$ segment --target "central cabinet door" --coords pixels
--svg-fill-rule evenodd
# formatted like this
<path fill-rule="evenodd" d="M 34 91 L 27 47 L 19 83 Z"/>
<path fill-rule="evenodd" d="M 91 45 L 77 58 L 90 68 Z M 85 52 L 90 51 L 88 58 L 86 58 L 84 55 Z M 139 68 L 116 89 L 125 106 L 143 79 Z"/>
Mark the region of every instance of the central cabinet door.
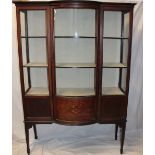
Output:
<path fill-rule="evenodd" d="M 96 35 L 97 33 L 95 29 L 96 25 L 95 23 L 96 13 L 95 9 L 86 9 L 82 8 L 74 9 L 67 8 L 69 9 L 54 9 L 54 33 L 55 51 L 55 55 L 56 91 L 55 114 L 55 119 L 62 123 L 79 124 L 83 124 L 90 123 L 95 121 L 96 93 L 95 87 L 96 83 L 95 81 L 96 71 L 96 50 Z"/>

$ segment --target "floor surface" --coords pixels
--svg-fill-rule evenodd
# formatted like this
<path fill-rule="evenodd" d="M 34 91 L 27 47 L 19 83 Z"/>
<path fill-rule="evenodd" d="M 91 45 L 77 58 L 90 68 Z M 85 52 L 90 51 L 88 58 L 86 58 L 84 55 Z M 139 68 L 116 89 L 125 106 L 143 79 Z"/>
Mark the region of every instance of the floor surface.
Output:
<path fill-rule="evenodd" d="M 75 136 L 71 135 L 73 136 L 68 136 L 64 138 L 58 137 L 60 138 L 51 138 L 47 140 L 37 139 L 39 140 L 34 140 L 30 142 L 31 151 L 31 155 L 120 155 L 119 151 L 120 147 L 120 145 L 119 136 L 117 141 L 114 140 L 114 135 L 91 136 L 87 137 L 79 136 Z M 142 148 L 143 150 L 143 145 L 142 130 L 136 130 L 138 131 L 126 132 L 126 136 L 124 148 L 124 155 L 142 155 L 143 153 Z M 14 141 L 13 144 L 13 155 L 27 155 L 25 142 L 24 140 L 22 141 Z"/>

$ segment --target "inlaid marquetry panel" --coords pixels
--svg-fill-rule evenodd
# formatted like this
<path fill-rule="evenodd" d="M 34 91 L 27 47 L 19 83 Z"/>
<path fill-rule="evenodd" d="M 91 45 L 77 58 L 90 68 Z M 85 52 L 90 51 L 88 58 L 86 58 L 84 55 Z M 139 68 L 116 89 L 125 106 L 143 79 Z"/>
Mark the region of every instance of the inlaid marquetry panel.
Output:
<path fill-rule="evenodd" d="M 56 106 L 55 110 L 56 112 L 56 116 L 55 118 L 61 121 L 68 122 L 68 121 L 75 122 L 79 121 L 80 122 L 89 122 L 95 120 L 95 98 L 93 97 L 81 98 L 83 97 L 57 97 L 56 100 Z"/>

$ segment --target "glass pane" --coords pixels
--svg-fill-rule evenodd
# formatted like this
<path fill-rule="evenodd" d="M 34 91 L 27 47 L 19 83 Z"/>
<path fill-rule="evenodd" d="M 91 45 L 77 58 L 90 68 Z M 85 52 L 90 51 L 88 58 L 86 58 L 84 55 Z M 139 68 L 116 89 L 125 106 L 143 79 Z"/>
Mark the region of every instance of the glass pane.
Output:
<path fill-rule="evenodd" d="M 26 36 L 26 27 L 25 18 L 25 14 L 28 12 L 26 11 L 21 11 L 20 14 L 20 18 L 21 32 L 21 36 Z"/>
<path fill-rule="evenodd" d="M 129 29 L 129 13 L 128 13 L 121 11 L 104 11 L 104 25 L 103 23 L 104 27 L 104 37 L 128 37 Z"/>
<path fill-rule="evenodd" d="M 26 39 L 24 38 L 25 39 L 21 39 L 22 52 L 23 64 L 26 64 L 27 62 L 27 54 L 26 50 L 27 46 L 26 43 Z"/>
<path fill-rule="evenodd" d="M 27 68 L 23 68 L 24 80 L 25 93 L 29 88 L 30 86 L 29 87 L 28 76 L 28 69 Z"/>
<path fill-rule="evenodd" d="M 55 35 L 58 36 L 77 36 L 75 37 L 82 36 L 95 36 L 95 10 L 91 9 L 55 9 Z"/>
<path fill-rule="evenodd" d="M 59 38 L 55 39 L 55 48 L 56 54 L 55 52 L 56 58 L 56 63 L 95 63 L 95 39 L 84 39 L 80 38 L 78 39 L 74 38 L 72 39 L 64 38 L 62 39 Z"/>
<path fill-rule="evenodd" d="M 126 85 L 126 74 L 123 73 L 126 73 L 126 67 L 125 69 L 119 68 L 112 68 L 108 69 L 104 68 L 103 70 L 102 81 L 102 94 L 105 95 L 124 95 L 126 90 L 124 89 Z M 121 76 L 121 79 L 119 79 L 119 76 Z M 122 77 L 121 75 L 120 71 L 121 73 L 122 71 Z"/>
<path fill-rule="evenodd" d="M 125 13 L 124 16 L 124 37 L 128 37 L 129 33 L 129 13 Z"/>
<path fill-rule="evenodd" d="M 47 59 L 46 38 L 46 25 L 45 10 L 23 10 L 20 12 L 21 30 L 21 40 L 22 50 L 23 66 L 24 82 L 26 95 L 34 96 L 33 95 L 45 96 L 49 95 L 48 89 L 47 68 Z"/>
<path fill-rule="evenodd" d="M 113 11 L 104 11 L 104 37 L 120 37 L 121 35 L 121 12 Z"/>
<path fill-rule="evenodd" d="M 128 39 L 103 39 L 103 62 L 106 63 L 112 63 L 117 64 L 115 63 L 119 64 L 120 63 L 124 65 L 124 67 L 127 67 L 128 50 Z M 103 65 L 104 67 L 104 64 Z"/>
<path fill-rule="evenodd" d="M 46 29 L 45 18 L 46 20 L 45 15 L 45 11 L 31 10 L 32 11 L 24 10 L 26 11 L 22 11 L 20 12 L 21 28 L 21 36 L 46 36 Z"/>
<path fill-rule="evenodd" d="M 21 39 L 22 45 L 22 49 L 23 61 L 23 65 L 27 64 L 28 63 L 47 63 L 47 59 L 46 46 L 46 39 L 44 38 L 23 38 Z M 29 61 L 27 60 L 28 58 L 29 60 Z M 28 45 L 27 43 L 28 41 Z"/>
<path fill-rule="evenodd" d="M 103 62 L 105 63 L 109 62 L 108 63 L 116 62 L 114 63 L 119 63 L 120 61 L 120 48 L 121 40 L 119 39 L 103 39 Z"/>
<path fill-rule="evenodd" d="M 69 68 L 65 69 L 61 68 L 57 68 L 56 71 L 56 81 L 57 91 L 57 95 L 61 95 L 65 94 L 65 96 L 84 96 L 95 95 L 94 88 L 94 69 L 87 69 Z"/>
<path fill-rule="evenodd" d="M 122 72 L 121 84 L 121 88 L 125 91 L 126 91 L 126 81 L 127 73 L 127 69 L 124 69 L 123 67 Z"/>
<path fill-rule="evenodd" d="M 60 68 L 56 68 L 56 79 L 57 95 L 70 96 L 86 96 L 95 95 L 94 86 L 94 78 L 95 58 L 95 21 L 95 10 L 91 9 L 55 9 L 55 46 L 56 66 Z"/>
<path fill-rule="evenodd" d="M 23 65 L 31 67 L 32 66 L 47 66 L 47 61 L 46 36 L 46 25 L 45 10 L 23 10 L 20 12 L 21 30 L 21 37 L 22 51 L 23 61 Z"/>
<path fill-rule="evenodd" d="M 47 76 L 47 69 L 43 68 L 32 68 L 30 69 L 31 79 L 31 83 L 32 87 L 48 87 Z"/>
<path fill-rule="evenodd" d="M 123 43 L 123 55 L 122 59 L 123 65 L 124 63 L 127 67 L 128 54 L 128 40 L 123 40 L 122 45 Z"/>
<path fill-rule="evenodd" d="M 104 28 L 103 35 L 103 69 L 102 74 L 103 72 L 102 79 L 102 94 L 105 95 L 124 95 L 126 90 L 126 83 L 127 69 L 128 49 L 128 44 L 129 24 L 129 13 L 128 13 L 124 11 L 104 11 L 104 23 L 103 30 Z"/>
<path fill-rule="evenodd" d="M 28 91 L 26 94 L 31 95 L 46 95 L 50 94 L 48 92 L 48 84 L 47 73 L 47 69 L 45 68 L 24 68 L 24 75 L 25 91 L 29 90 Z M 30 81 L 29 79 L 30 76 Z"/>
<path fill-rule="evenodd" d="M 102 75 L 103 73 L 102 79 L 102 86 L 105 87 L 118 87 L 119 75 L 119 69 L 108 69 L 104 68 L 103 71 Z"/>

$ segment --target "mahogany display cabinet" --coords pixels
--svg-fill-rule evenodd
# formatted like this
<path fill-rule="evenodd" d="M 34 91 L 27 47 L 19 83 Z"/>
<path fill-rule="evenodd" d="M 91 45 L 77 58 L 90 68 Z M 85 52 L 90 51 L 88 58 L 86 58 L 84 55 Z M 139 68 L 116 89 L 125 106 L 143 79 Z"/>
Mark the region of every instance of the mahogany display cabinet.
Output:
<path fill-rule="evenodd" d="M 56 123 L 70 125 L 86 125 L 95 123 L 106 124 L 115 124 L 115 138 L 117 141 L 117 136 L 118 126 L 121 130 L 120 151 L 122 155 L 124 142 L 126 125 L 128 98 L 129 88 L 130 68 L 133 18 L 133 11 L 134 3 L 121 3 L 86 1 L 36 1 L 32 2 L 20 1 L 14 1 L 16 7 L 19 62 L 21 87 L 23 103 L 25 128 L 27 147 L 27 153 L 30 154 L 29 141 L 29 129 L 33 126 L 36 139 L 37 136 L 36 124 L 45 124 Z"/>

